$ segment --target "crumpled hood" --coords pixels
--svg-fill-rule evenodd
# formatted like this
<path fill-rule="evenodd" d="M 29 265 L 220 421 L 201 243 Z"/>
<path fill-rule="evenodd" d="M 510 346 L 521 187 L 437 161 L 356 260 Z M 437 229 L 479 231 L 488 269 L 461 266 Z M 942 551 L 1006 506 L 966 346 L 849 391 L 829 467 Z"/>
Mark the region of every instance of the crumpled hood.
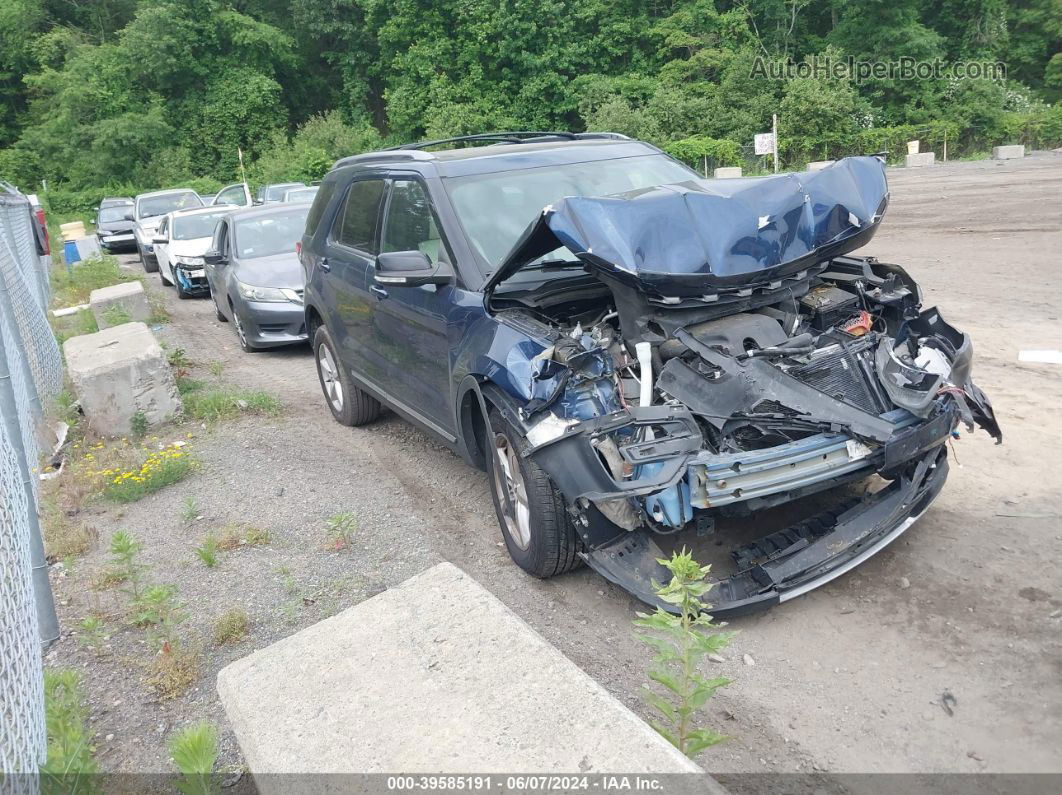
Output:
<path fill-rule="evenodd" d="M 290 252 L 270 256 L 239 260 L 235 276 L 241 282 L 250 286 L 284 288 L 301 290 L 304 286 L 304 277 L 302 267 L 295 252 Z"/>
<path fill-rule="evenodd" d="M 872 236 L 885 210 L 888 194 L 883 161 L 873 156 L 846 158 L 822 170 L 748 179 L 696 180 L 605 197 L 567 197 L 543 209 L 485 285 L 488 292 L 525 265 L 563 245 L 590 267 L 642 288 L 685 287 L 733 287 L 759 283 L 864 245 Z"/>

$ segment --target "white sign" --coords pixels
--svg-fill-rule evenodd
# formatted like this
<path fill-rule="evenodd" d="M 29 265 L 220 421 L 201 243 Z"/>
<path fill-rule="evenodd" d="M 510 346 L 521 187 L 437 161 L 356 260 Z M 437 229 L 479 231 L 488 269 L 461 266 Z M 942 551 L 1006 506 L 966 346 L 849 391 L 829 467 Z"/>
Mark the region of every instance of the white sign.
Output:
<path fill-rule="evenodd" d="M 769 132 L 768 133 L 756 134 L 754 137 L 754 151 L 756 155 L 772 154 L 774 147 L 774 134 Z"/>

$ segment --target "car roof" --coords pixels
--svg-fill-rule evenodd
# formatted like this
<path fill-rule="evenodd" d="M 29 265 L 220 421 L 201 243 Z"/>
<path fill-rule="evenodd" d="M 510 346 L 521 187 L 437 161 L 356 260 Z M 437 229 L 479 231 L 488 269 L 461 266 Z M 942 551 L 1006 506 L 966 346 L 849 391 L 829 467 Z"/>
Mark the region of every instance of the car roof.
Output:
<path fill-rule="evenodd" d="M 618 136 L 614 137 L 559 139 L 514 143 L 499 143 L 434 151 L 414 148 L 385 150 L 347 157 L 336 162 L 333 169 L 349 166 L 377 167 L 390 165 L 408 167 L 418 164 L 433 164 L 441 176 L 459 176 L 470 174 L 512 170 L 537 166 L 556 165 L 661 153 L 661 149 L 641 141 Z"/>
<path fill-rule="evenodd" d="M 223 211 L 227 208 L 235 207 L 235 205 L 225 204 L 217 204 L 203 207 L 188 208 L 173 211 L 169 214 L 175 217 L 182 217 L 200 214 L 204 214 L 215 213 L 219 211 Z"/>
<path fill-rule="evenodd" d="M 305 203 L 281 203 L 266 205 L 260 205 L 240 208 L 230 213 L 229 217 L 235 220 L 243 220 L 276 215 L 283 215 L 292 212 L 293 208 L 310 207 L 310 202 Z"/>
<path fill-rule="evenodd" d="M 154 197 L 177 193 L 192 193 L 198 195 L 192 188 L 173 188 L 143 193 L 136 195 L 137 200 L 144 198 Z"/>
<path fill-rule="evenodd" d="M 101 199 L 101 204 L 105 202 L 110 202 L 116 204 L 121 204 L 125 203 L 130 204 L 134 203 L 133 199 L 129 197 L 124 197 L 111 196 Z"/>

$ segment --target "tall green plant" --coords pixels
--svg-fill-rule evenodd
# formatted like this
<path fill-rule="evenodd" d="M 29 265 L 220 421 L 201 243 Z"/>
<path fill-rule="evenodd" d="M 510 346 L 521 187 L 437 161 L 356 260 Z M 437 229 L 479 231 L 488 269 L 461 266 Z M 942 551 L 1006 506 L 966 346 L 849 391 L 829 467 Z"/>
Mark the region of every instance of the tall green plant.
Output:
<path fill-rule="evenodd" d="M 701 659 L 726 647 L 735 633 L 709 631 L 717 627 L 707 612 L 710 606 L 700 600 L 711 586 L 705 580 L 711 566 L 700 566 L 684 548 L 681 553 L 673 553 L 671 559 L 658 559 L 659 563 L 669 570 L 672 576 L 667 585 L 652 582 L 658 598 L 678 609 L 676 615 L 658 607 L 654 614 L 639 613 L 634 623 L 641 631 L 638 638 L 656 652 L 647 676 L 659 686 L 655 689 L 650 686 L 643 689 L 643 698 L 661 717 L 649 721 L 653 728 L 690 758 L 726 738 L 712 729 L 695 725 L 696 716 L 719 687 L 727 686 L 732 681 L 724 677 L 706 678 L 699 673 Z"/>
<path fill-rule="evenodd" d="M 177 783 L 178 789 L 186 795 L 215 795 L 220 792 L 220 787 L 212 775 L 214 766 L 219 755 L 217 729 L 205 721 L 182 729 L 171 738 L 169 746 L 171 757 L 182 777 Z"/>
<path fill-rule="evenodd" d="M 138 557 L 142 547 L 131 535 L 124 531 L 116 531 L 111 539 L 110 548 L 112 570 L 117 577 L 125 582 L 125 589 L 134 600 L 139 599 L 141 594 L 142 578 L 143 573 L 148 567 L 139 561 Z"/>
<path fill-rule="evenodd" d="M 45 705 L 48 742 L 46 763 L 40 767 L 41 791 L 45 793 L 64 793 L 68 795 L 90 795 L 99 791 L 93 781 L 93 775 L 99 772 L 93 756 L 94 749 L 91 743 L 91 733 L 86 723 L 87 711 L 82 702 L 79 677 L 76 671 L 65 669 L 45 669 L 44 674 Z"/>

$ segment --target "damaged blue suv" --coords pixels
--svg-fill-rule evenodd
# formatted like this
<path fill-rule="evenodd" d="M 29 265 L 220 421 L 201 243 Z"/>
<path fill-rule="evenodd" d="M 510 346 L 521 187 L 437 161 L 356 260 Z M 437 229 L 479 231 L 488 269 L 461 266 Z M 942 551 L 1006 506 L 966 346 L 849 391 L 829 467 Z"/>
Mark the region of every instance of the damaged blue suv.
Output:
<path fill-rule="evenodd" d="M 989 401 L 971 380 L 972 343 L 934 308 L 924 308 L 918 284 L 900 267 L 850 253 L 871 240 L 886 210 L 888 194 L 883 161 L 876 157 L 847 158 L 821 171 L 752 179 L 706 180 L 651 145 L 613 134 L 495 133 L 412 145 L 341 159 L 324 179 L 308 217 L 299 252 L 304 273 L 306 322 L 326 403 L 342 425 L 369 424 L 385 405 L 451 447 L 470 464 L 486 470 L 505 544 L 517 565 L 539 578 L 556 575 L 584 562 L 646 603 L 658 604 L 651 582 L 667 578 L 656 558 L 683 544 L 712 566 L 713 585 L 706 597 L 716 615 L 736 614 L 782 602 L 836 578 L 892 542 L 923 514 L 948 477 L 946 442 L 962 423 L 1002 438 Z"/>

